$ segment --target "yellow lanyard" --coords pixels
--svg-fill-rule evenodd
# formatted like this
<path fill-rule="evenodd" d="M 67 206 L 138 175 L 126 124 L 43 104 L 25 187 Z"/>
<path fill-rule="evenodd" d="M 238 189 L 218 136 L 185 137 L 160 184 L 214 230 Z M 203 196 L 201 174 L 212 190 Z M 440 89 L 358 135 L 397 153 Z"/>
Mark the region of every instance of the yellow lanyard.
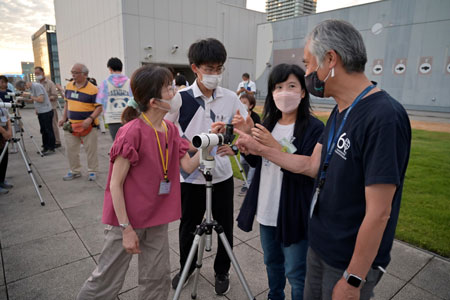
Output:
<path fill-rule="evenodd" d="M 162 125 L 163 125 L 165 131 L 166 141 L 166 158 L 164 162 L 163 154 L 160 142 L 158 133 L 151 122 L 146 116 L 146 115 L 142 113 L 142 115 L 146 122 L 154 129 L 156 136 L 162 164 L 164 174 L 164 178 L 167 182 L 168 180 L 167 172 L 168 170 L 168 152 L 169 154 L 168 147 L 168 130 L 164 121 L 162 121 Z"/>

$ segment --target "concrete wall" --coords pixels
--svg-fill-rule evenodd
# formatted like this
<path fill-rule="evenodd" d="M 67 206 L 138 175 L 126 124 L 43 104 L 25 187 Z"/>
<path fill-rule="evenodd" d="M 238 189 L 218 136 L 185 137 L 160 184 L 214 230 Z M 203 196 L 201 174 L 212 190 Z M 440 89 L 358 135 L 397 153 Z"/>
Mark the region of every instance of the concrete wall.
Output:
<path fill-rule="evenodd" d="M 207 0 L 172 0 L 168 1 L 128 0 L 123 0 L 123 25 L 126 68 L 127 72 L 134 70 L 145 63 L 163 64 L 177 66 L 189 66 L 187 55 L 189 46 L 198 39 L 213 37 L 223 42 L 227 50 L 228 58 L 225 65 L 226 69 L 223 77 L 222 86 L 235 90 L 241 79 L 242 73 L 246 72 L 253 73 L 256 54 L 256 25 L 265 21 L 265 14 L 249 10 L 237 5 L 240 1 L 227 1 L 231 4 Z M 174 44 L 179 47 L 176 51 L 172 52 Z"/>
<path fill-rule="evenodd" d="M 54 0 L 60 68 L 62 84 L 66 78 L 71 78 L 70 70 L 74 63 L 79 62 L 86 64 L 90 72 L 89 76 L 96 78 L 99 81 L 104 79 L 108 74 L 106 63 L 109 58 L 114 56 L 124 59 L 123 32 L 122 17 L 121 15 L 122 5 L 120 0 L 80 0 L 76 1 L 66 0 Z"/>
<path fill-rule="evenodd" d="M 261 98 L 267 94 L 266 82 L 272 65 L 283 62 L 293 62 L 301 65 L 301 57 L 307 33 L 318 23 L 327 19 L 341 19 L 351 22 L 361 33 L 366 45 L 368 60 L 365 73 L 372 80 L 377 81 L 380 87 L 388 92 L 406 107 L 413 109 L 450 112 L 450 36 L 449 32 L 450 24 L 450 1 L 431 0 L 427 1 L 413 0 L 388 0 L 271 23 L 259 24 L 258 29 L 258 49 L 256 66 L 257 80 L 257 85 L 261 92 Z M 316 102 L 330 101 L 314 98 Z"/>
<path fill-rule="evenodd" d="M 162 64 L 177 67 L 189 67 L 187 55 L 190 45 L 198 39 L 213 37 L 223 42 L 227 50 L 228 55 L 222 86 L 235 90 L 244 72 L 254 75 L 256 52 L 256 25 L 266 21 L 265 14 L 245 9 L 245 0 L 163 0 L 99 0 L 91 1 L 83 0 L 75 2 L 67 0 L 54 0 L 62 78 L 70 78 L 70 68 L 74 62 L 84 62 L 90 70 L 90 75 L 98 80 L 104 79 L 108 74 L 106 63 L 111 56 L 119 57 L 124 63 L 124 71 L 128 76 L 144 63 Z M 171 51 L 174 45 L 178 46 L 177 51 Z"/>

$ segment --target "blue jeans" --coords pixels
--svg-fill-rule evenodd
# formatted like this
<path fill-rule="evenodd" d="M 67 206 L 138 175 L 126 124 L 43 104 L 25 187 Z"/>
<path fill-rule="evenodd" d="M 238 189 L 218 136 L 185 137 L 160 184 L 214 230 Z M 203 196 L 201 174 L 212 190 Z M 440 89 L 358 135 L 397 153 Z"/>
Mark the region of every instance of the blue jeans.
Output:
<path fill-rule="evenodd" d="M 303 296 L 306 268 L 306 257 L 308 246 L 307 240 L 302 240 L 287 247 L 283 246 L 282 242 L 275 240 L 276 232 L 276 227 L 270 226 L 260 225 L 260 237 L 264 255 L 264 262 L 266 266 L 270 291 L 268 297 L 271 300 L 284 300 L 285 296 L 284 291 L 287 277 L 291 286 L 291 296 L 292 300 L 302 300 Z"/>
<path fill-rule="evenodd" d="M 243 156 L 240 156 L 240 162 L 243 169 L 245 173 L 247 178 L 247 182 L 250 187 L 250 185 L 254 176 L 255 170 L 255 168 L 252 168 L 248 163 Z"/>

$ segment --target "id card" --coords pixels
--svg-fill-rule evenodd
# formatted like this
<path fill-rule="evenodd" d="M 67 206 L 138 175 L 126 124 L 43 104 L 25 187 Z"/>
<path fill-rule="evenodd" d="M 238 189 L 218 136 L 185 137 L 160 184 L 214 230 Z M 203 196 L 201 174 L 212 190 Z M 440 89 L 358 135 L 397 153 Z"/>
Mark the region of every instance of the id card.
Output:
<path fill-rule="evenodd" d="M 78 99 L 79 96 L 78 93 L 74 92 L 71 93 L 71 98 L 76 99 Z"/>
<path fill-rule="evenodd" d="M 161 195 L 165 195 L 170 193 L 171 182 L 167 180 L 163 180 L 160 182 L 159 193 L 157 194 Z"/>
<path fill-rule="evenodd" d="M 280 142 L 280 143 L 282 146 L 282 152 L 286 152 L 292 154 L 296 152 L 297 150 L 297 149 L 293 143 L 291 142 L 286 138 L 282 138 Z"/>
<path fill-rule="evenodd" d="M 311 219 L 314 212 L 314 209 L 317 203 L 318 198 L 320 191 L 319 187 L 318 189 L 317 187 L 316 190 L 314 194 L 311 202 L 310 211 L 309 215 Z"/>

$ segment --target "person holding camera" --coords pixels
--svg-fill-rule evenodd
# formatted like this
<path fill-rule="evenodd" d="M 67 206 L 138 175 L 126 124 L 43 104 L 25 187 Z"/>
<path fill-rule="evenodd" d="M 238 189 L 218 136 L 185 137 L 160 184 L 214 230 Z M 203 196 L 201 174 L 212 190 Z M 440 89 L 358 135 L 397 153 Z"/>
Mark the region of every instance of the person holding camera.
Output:
<path fill-rule="evenodd" d="M 307 230 L 308 226 L 310 201 L 313 191 L 314 179 L 304 175 L 293 173 L 281 167 L 261 153 L 261 155 L 246 155 L 245 158 L 251 166 L 256 168 L 254 177 L 243 203 L 237 219 L 239 228 L 247 232 L 251 231 L 255 217 L 259 224 L 260 236 L 268 278 L 269 290 L 268 299 L 281 300 L 285 299 L 284 291 L 287 277 L 291 286 L 291 299 L 296 300 L 303 300 L 303 295 L 306 270 L 306 257 L 308 246 L 308 239 Z M 311 115 L 309 95 L 305 85 L 304 71 L 298 65 L 280 64 L 273 68 L 269 76 L 268 85 L 268 94 L 266 98 L 263 115 L 263 123 L 253 126 L 253 122 L 246 120 L 238 114 L 233 119 L 236 128 L 249 134 L 258 142 L 280 154 L 288 153 L 294 156 L 303 155 L 310 156 L 324 128 L 323 122 Z"/>
<path fill-rule="evenodd" d="M 256 92 L 256 83 L 250 80 L 250 76 L 247 72 L 242 75 L 242 79 L 243 81 L 239 83 L 236 93 L 238 96 L 242 96 L 244 94 L 248 94 L 254 96 Z"/>
<path fill-rule="evenodd" d="M 165 118 L 176 123 L 182 136 L 190 140 L 196 135 L 202 133 L 207 133 L 213 122 L 220 121 L 229 123 L 236 112 L 239 109 L 246 118 L 247 114 L 246 109 L 234 92 L 219 86 L 222 76 L 227 55 L 225 48 L 221 42 L 213 38 L 209 38 L 195 42 L 190 46 L 188 55 L 192 70 L 197 78 L 193 84 L 180 92 L 182 99 L 182 106 L 177 113 L 169 115 Z M 202 172 L 197 170 L 191 174 L 181 173 L 181 189 L 182 215 L 179 230 L 180 264 L 181 270 L 172 280 L 172 287 L 176 289 L 188 256 L 194 237 L 193 233 L 198 225 L 202 222 L 206 207 L 206 182 Z M 213 180 L 212 205 L 212 216 L 223 228 L 229 244 L 233 246 L 233 174 L 230 161 L 227 155 L 235 155 L 229 145 L 222 145 L 214 152 L 216 167 L 212 170 Z M 215 293 L 222 296 L 229 291 L 229 278 L 230 260 L 220 239 L 218 237 L 218 249 L 214 264 L 215 278 Z M 195 264 L 191 264 L 187 281 L 195 268 Z M 191 145 L 191 151 L 197 151 Z"/>
<path fill-rule="evenodd" d="M 66 151 L 69 162 L 70 168 L 68 172 L 63 178 L 64 181 L 69 181 L 81 176 L 80 151 L 80 146 L 82 142 L 87 155 L 88 167 L 88 181 L 96 181 L 96 174 L 98 167 L 97 142 L 97 136 L 98 116 L 102 113 L 102 108 L 101 104 L 96 103 L 97 87 L 88 80 L 89 69 L 83 64 L 78 63 L 73 65 L 71 71 L 73 80 L 68 83 L 65 89 L 65 104 L 62 118 L 58 124 L 61 128 L 66 122 L 70 122 L 70 130 L 64 131 L 66 146 Z"/>
<path fill-rule="evenodd" d="M 22 92 L 26 90 L 31 91 L 28 93 L 24 93 L 21 98 L 26 102 L 34 103 L 34 105 L 38 118 L 40 126 L 40 131 L 42 136 L 42 140 L 43 146 L 42 154 L 46 155 L 55 154 L 55 137 L 52 124 L 53 116 L 53 110 L 47 93 L 42 85 L 38 83 L 26 82 L 21 80 L 16 83 L 16 89 Z"/>
<path fill-rule="evenodd" d="M 176 126 L 171 122 L 163 119 L 167 112 L 173 112 L 179 109 L 181 102 L 181 96 L 175 93 L 171 73 L 167 68 L 155 66 L 143 66 L 134 72 L 131 79 L 131 88 L 135 99 L 130 99 L 122 116 L 124 125 L 119 129 L 110 152 L 110 166 L 104 201 L 102 222 L 108 225 L 105 230 L 105 243 L 96 268 L 84 284 L 78 295 L 78 300 L 101 299 L 115 299 L 121 289 L 133 254 L 139 254 L 138 269 L 139 275 L 138 300 L 166 300 L 170 290 L 170 272 L 168 230 L 168 223 L 179 219 L 181 215 L 180 188 L 180 165 L 188 175 L 199 166 L 199 153 L 190 158 L 188 152 L 189 142 L 181 137 Z"/>

